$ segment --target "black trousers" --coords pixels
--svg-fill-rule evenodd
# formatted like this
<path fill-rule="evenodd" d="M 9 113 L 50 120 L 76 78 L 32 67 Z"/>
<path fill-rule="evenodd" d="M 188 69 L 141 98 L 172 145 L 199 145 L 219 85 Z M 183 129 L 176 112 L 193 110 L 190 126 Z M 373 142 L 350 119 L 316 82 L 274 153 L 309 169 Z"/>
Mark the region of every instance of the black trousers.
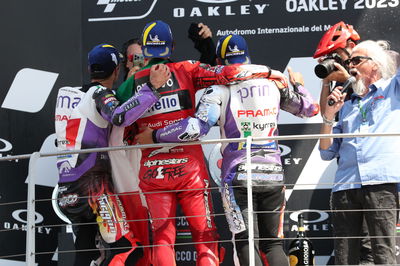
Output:
<path fill-rule="evenodd" d="M 368 185 L 358 189 L 345 190 L 331 193 L 331 209 L 336 212 L 332 212 L 332 220 L 334 232 L 334 236 L 337 237 L 334 242 L 335 256 L 335 264 L 342 265 L 352 265 L 359 264 L 360 256 L 360 241 L 362 238 L 362 229 L 363 219 L 365 219 L 371 241 L 372 253 L 375 264 L 396 264 L 395 249 L 396 224 L 399 204 L 398 199 L 397 184 L 391 184 Z M 346 211 L 340 212 L 340 210 L 362 210 L 360 211 Z"/>
<path fill-rule="evenodd" d="M 254 212 L 261 212 L 254 215 L 254 238 L 269 238 L 272 240 L 265 240 L 255 241 L 255 265 L 263 265 L 259 250 L 265 254 L 270 266 L 278 265 L 281 266 L 288 265 L 288 259 L 283 249 L 283 218 L 285 206 L 285 187 L 282 185 L 263 187 L 253 187 L 253 204 Z M 239 260 L 241 265 L 249 265 L 249 251 L 248 230 L 235 235 L 235 245 Z M 234 193 L 235 199 L 241 211 L 247 228 L 248 228 L 247 187 L 234 188 Z M 270 211 L 265 213 L 262 211 Z"/>

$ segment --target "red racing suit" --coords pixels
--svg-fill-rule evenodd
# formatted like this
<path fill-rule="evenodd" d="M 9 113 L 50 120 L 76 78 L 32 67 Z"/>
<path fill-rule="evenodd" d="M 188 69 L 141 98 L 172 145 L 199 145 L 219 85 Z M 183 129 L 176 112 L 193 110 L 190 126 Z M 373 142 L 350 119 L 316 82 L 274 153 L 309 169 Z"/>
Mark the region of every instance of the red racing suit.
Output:
<path fill-rule="evenodd" d="M 153 240 L 155 246 L 153 250 L 153 264 L 158 265 L 175 265 L 175 257 L 174 246 L 176 233 L 175 220 L 170 218 L 176 216 L 176 206 L 178 201 L 188 221 L 194 242 L 203 242 L 196 245 L 198 265 L 218 265 L 218 237 L 212 213 L 211 195 L 209 190 L 210 182 L 201 146 L 196 144 L 191 146 L 181 146 L 157 148 L 150 148 L 142 150 L 142 154 L 139 173 L 140 187 L 145 194 L 146 200 L 152 220 Z M 163 87 L 157 90 L 161 96 L 158 102 L 143 115 L 137 122 L 139 128 L 145 126 L 155 129 L 159 129 L 193 115 L 195 111 L 195 91 L 213 84 L 227 84 L 256 77 L 268 76 L 270 73 L 252 73 L 243 69 L 243 65 L 221 66 L 213 67 L 192 61 L 185 61 L 176 63 L 152 59 L 146 69 L 137 73 L 121 85 L 117 92 L 117 98 L 122 101 L 126 100 L 133 93 L 138 93 L 142 87 L 149 81 L 150 66 L 159 63 L 165 63 L 171 69 L 171 77 Z"/>

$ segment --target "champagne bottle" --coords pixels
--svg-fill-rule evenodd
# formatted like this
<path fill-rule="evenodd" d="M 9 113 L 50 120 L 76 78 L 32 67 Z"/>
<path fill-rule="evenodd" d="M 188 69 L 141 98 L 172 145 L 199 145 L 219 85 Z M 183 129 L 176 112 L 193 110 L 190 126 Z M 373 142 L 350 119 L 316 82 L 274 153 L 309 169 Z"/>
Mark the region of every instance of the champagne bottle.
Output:
<path fill-rule="evenodd" d="M 290 266 L 303 265 L 315 265 L 314 257 L 315 253 L 313 246 L 310 240 L 306 238 L 305 234 L 304 221 L 303 215 L 299 213 L 298 218 L 298 226 L 297 239 L 293 240 L 290 245 L 289 250 L 289 254 Z"/>

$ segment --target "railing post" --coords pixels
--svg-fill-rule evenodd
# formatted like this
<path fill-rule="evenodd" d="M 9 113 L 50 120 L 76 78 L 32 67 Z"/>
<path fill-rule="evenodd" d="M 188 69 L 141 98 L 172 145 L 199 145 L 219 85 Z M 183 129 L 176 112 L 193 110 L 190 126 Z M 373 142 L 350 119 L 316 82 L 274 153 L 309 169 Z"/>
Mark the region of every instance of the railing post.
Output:
<path fill-rule="evenodd" d="M 26 266 L 35 266 L 35 181 L 37 162 L 40 157 L 40 152 L 36 152 L 31 155 L 29 163 L 28 178 L 28 184 L 27 207 L 27 224 L 26 247 Z"/>
<path fill-rule="evenodd" d="M 246 158 L 247 180 L 247 190 L 248 212 L 248 225 L 249 247 L 249 266 L 254 266 L 255 264 L 254 240 L 254 224 L 253 213 L 254 215 L 253 208 L 253 199 L 252 180 L 251 157 L 251 151 L 252 137 L 248 136 L 246 140 Z"/>

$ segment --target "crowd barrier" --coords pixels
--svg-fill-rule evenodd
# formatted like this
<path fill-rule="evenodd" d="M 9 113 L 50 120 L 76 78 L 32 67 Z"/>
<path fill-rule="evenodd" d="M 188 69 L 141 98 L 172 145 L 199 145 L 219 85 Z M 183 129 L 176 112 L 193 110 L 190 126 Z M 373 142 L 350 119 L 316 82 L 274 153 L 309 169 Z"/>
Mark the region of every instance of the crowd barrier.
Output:
<path fill-rule="evenodd" d="M 37 162 L 39 158 L 80 153 L 105 152 L 110 151 L 158 147 L 181 146 L 197 144 L 209 144 L 241 142 L 246 142 L 247 161 L 247 165 L 251 165 L 250 158 L 250 149 L 252 141 L 269 140 L 303 140 L 312 139 L 335 138 L 366 137 L 379 137 L 400 136 L 400 133 L 375 133 L 353 134 L 322 134 L 292 135 L 257 138 L 253 137 L 230 139 L 217 139 L 186 143 L 164 143 L 141 145 L 111 147 L 64 151 L 53 153 L 44 153 L 36 152 L 29 154 L 10 156 L 0 158 L 0 161 L 10 161 L 15 160 L 30 159 L 28 174 L 28 184 L 27 201 L 1 203 L 0 206 L 25 203 L 27 204 L 26 250 L 25 254 L 13 254 L 0 256 L 0 259 L 8 259 L 17 257 L 26 256 L 26 265 L 31 266 L 35 265 L 35 256 L 45 254 L 54 253 L 54 251 L 48 252 L 35 252 L 35 231 L 37 226 L 35 226 L 35 206 L 37 202 L 52 201 L 54 206 L 57 199 L 53 193 L 52 198 L 46 199 L 35 199 L 35 181 L 37 169 Z M 251 179 L 247 179 L 249 220 L 248 226 L 249 228 L 249 241 L 252 242 L 256 240 L 269 240 L 265 238 L 254 238 L 253 218 L 253 214 L 262 212 L 254 212 L 251 198 L 253 191 L 251 184 Z M 41 225 L 48 227 L 71 226 L 67 219 L 64 218 L 65 224 Z M 249 249 L 250 266 L 254 265 L 254 249 Z M 80 252 L 91 251 L 93 250 L 69 250 L 65 251 L 56 251 L 59 253 Z M 333 240 L 336 237 L 309 237 L 310 240 L 317 239 Z M 232 242 L 232 240 L 223 239 L 218 241 L 219 243 L 228 242 Z M 247 167 L 247 175 L 251 176 L 251 167 Z M 177 243 L 174 245 L 187 245 L 196 243 Z M 214 213 L 213 216 L 224 216 L 224 213 Z M 377 211 L 375 210 L 369 210 L 362 209 L 350 211 Z M 169 219 L 183 218 L 188 216 L 178 216 Z M 285 214 L 295 212 L 296 210 L 285 211 Z M 208 190 L 218 190 L 218 187 L 212 187 Z M 14 229 L 5 229 L 0 232 L 11 231 Z M 284 238 L 287 240 L 292 240 L 296 238 Z M 296 184 L 285 184 L 288 186 L 293 186 Z M 301 184 L 305 186 L 316 184 Z M 322 210 L 326 212 L 333 212 L 330 210 Z M 361 237 L 347 237 L 350 238 L 362 238 Z M 144 220 L 133 220 L 133 222 L 138 221 Z"/>

